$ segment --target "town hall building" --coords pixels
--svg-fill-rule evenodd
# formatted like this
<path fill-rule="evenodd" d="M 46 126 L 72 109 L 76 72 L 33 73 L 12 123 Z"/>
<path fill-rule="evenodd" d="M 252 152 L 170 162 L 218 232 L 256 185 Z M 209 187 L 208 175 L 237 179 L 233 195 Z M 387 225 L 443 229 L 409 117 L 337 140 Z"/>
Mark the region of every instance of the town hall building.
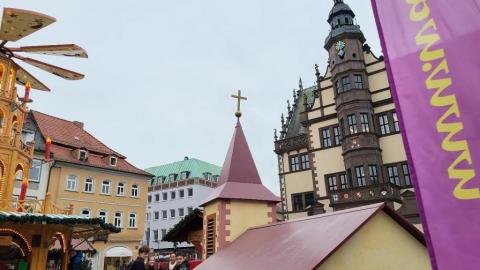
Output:
<path fill-rule="evenodd" d="M 321 73 L 318 66 L 315 67 L 316 85 L 304 87 L 300 79 L 299 89 L 294 91 L 292 107 L 289 102 L 286 118 L 282 114 L 280 135 L 275 134 L 275 151 L 277 155 L 283 214 L 285 219 L 295 219 L 309 215 L 340 210 L 378 202 L 385 202 L 414 224 L 420 223 L 416 206 L 411 174 L 401 134 L 401 129 L 389 82 L 383 57 L 375 55 L 367 44 L 364 35 L 355 21 L 355 15 L 351 8 L 341 0 L 334 0 L 334 5 L 329 14 L 327 20 L 331 28 L 326 38 L 324 47 L 329 53 L 328 65 L 325 72 Z"/>

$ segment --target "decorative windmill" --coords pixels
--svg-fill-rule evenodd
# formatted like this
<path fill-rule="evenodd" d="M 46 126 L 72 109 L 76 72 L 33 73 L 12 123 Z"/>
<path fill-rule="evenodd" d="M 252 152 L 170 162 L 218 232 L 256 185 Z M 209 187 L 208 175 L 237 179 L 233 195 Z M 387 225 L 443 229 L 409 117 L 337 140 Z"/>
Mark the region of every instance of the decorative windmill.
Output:
<path fill-rule="evenodd" d="M 87 58 L 88 56 L 85 50 L 74 44 L 51 45 L 29 46 L 14 48 L 16 47 L 6 47 L 7 42 L 15 42 L 55 22 L 55 18 L 39 13 L 31 11 L 11 8 L 4 8 L 0 31 L 0 58 L 17 59 L 68 80 L 77 80 L 82 79 L 85 75 L 24 56 L 19 55 L 16 53 L 28 53 L 50 55 L 59 55 L 73 57 Z M 23 85 L 30 84 L 32 88 L 45 91 L 51 91 L 48 87 L 16 63 L 12 61 L 16 70 L 16 83 Z"/>

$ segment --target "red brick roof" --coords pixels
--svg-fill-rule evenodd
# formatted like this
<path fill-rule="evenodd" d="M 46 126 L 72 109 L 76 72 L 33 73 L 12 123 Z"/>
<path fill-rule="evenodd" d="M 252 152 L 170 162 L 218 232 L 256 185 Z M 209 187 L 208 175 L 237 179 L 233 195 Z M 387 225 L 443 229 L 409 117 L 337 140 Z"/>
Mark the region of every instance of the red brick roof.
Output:
<path fill-rule="evenodd" d="M 52 141 L 51 151 L 54 160 L 107 169 L 133 173 L 151 177 L 152 175 L 134 166 L 127 161 L 126 157 L 111 149 L 85 130 L 79 125 L 74 122 L 31 110 L 32 117 L 44 139 L 50 137 Z M 81 161 L 73 155 L 76 149 L 88 149 L 88 159 L 85 161 Z M 117 166 L 110 166 L 108 157 L 113 155 L 117 157 Z"/>

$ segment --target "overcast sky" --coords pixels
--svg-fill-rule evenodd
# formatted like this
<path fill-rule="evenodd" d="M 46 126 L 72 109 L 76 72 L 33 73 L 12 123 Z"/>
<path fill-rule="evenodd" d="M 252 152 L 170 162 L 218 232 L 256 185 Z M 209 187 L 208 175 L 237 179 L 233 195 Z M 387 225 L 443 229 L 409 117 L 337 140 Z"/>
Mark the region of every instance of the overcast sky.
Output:
<path fill-rule="evenodd" d="M 298 78 L 302 76 L 305 86 L 314 85 L 314 64 L 318 63 L 322 70 L 326 69 L 327 55 L 322 46 L 329 30 L 326 19 L 333 4 L 333 0 L 244 0 L 240 1 L 222 0 L 86 0 L 78 1 L 52 0 L 1 0 L 0 6 L 34 10 L 58 18 L 56 23 L 10 46 L 75 43 L 88 50 L 89 59 L 64 59 L 60 57 L 33 57 L 87 74 L 82 81 L 67 81 L 24 64 L 24 66 L 53 90 L 49 93 L 34 91 L 32 109 L 70 120 L 83 121 L 86 129 L 110 147 L 126 156 L 136 166 L 144 168 L 180 160 L 187 156 L 222 165 L 235 125 L 235 101 L 229 96 L 239 88 L 249 99 L 242 106 L 242 125 L 264 184 L 279 195 L 277 161 L 273 148 L 273 129 L 280 127 L 280 114 L 286 111 L 286 100 L 292 98 L 292 89 L 298 87 Z M 345 0 L 357 14 L 357 20 L 375 54 L 380 54 L 379 41 L 369 0 Z"/>

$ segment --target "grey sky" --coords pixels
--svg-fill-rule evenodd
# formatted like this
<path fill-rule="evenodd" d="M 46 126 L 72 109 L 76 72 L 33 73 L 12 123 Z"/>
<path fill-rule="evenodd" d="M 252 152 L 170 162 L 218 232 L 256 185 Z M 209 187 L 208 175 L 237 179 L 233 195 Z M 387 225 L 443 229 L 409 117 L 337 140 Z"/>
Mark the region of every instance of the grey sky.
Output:
<path fill-rule="evenodd" d="M 127 156 L 134 165 L 143 168 L 179 160 L 187 156 L 222 165 L 235 124 L 235 101 L 229 96 L 239 88 L 249 99 L 242 106 L 242 122 L 245 133 L 264 184 L 278 194 L 277 156 L 273 153 L 273 129 L 280 126 L 280 114 L 286 111 L 286 100 L 292 98 L 292 89 L 297 88 L 299 75 L 303 78 L 304 86 L 314 85 L 314 64 L 318 63 L 322 71 L 326 68 L 327 55 L 322 45 L 328 33 L 327 15 L 333 4 L 333 0 L 244 0 L 240 1 L 218 0 L 100 0 L 67 1 L 63 0 L 1 0 L 0 7 L 13 7 L 34 10 L 58 18 L 56 23 L 16 43 L 15 46 L 68 43 L 77 43 L 88 51 L 90 59 L 66 59 L 58 57 L 33 57 L 87 74 L 85 80 L 70 82 L 23 64 L 24 66 L 52 89 L 51 93 L 32 92 L 33 109 L 71 120 L 83 121 L 87 130 L 117 151 Z M 345 0 L 357 14 L 357 20 L 375 54 L 380 54 L 378 37 L 369 0 Z"/>

